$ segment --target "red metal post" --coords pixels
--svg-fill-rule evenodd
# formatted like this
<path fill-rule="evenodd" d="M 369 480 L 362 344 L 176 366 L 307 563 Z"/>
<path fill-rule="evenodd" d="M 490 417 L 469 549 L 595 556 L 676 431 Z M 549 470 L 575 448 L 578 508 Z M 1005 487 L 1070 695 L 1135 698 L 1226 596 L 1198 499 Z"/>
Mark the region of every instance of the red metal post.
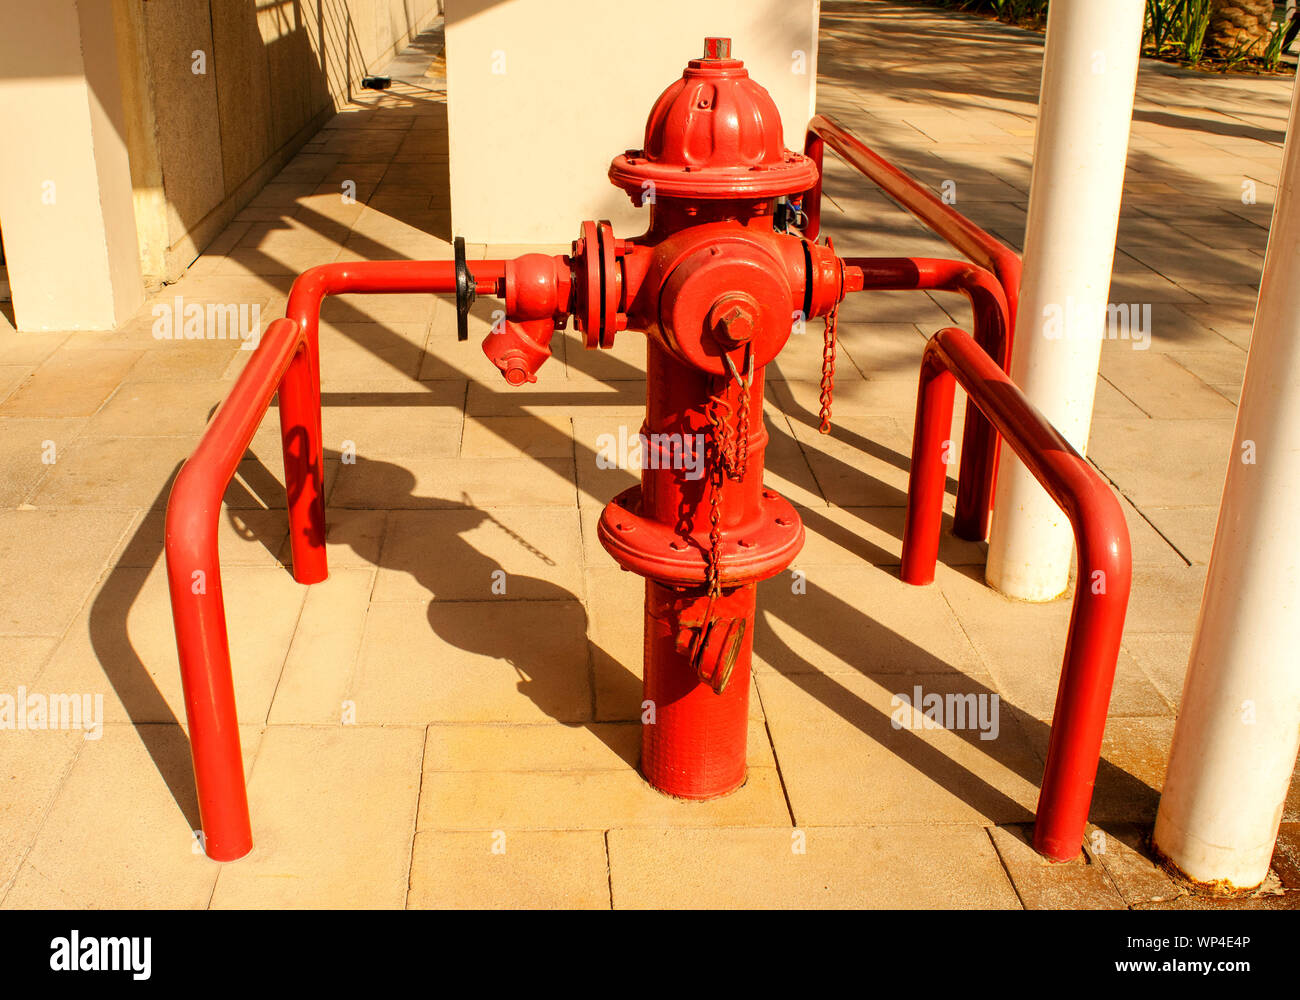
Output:
<path fill-rule="evenodd" d="M 1001 360 L 1004 371 L 1009 361 L 1018 305 L 1022 266 L 1019 255 L 937 197 L 925 186 L 874 152 L 852 133 L 829 116 L 817 115 L 809 122 L 804 151 L 818 166 L 818 184 L 803 196 L 803 210 L 808 219 L 804 235 L 814 240 L 820 232 L 824 149 L 826 145 L 957 250 L 994 275 L 1002 287 L 1006 311 L 1006 342 Z M 998 441 L 982 414 L 975 414 L 966 420 L 955 525 L 959 537 L 980 541 L 986 537 L 998 463 Z"/>
<path fill-rule="evenodd" d="M 291 507 L 291 524 L 295 536 L 294 575 L 305 583 L 325 578 L 324 538 L 313 526 L 323 526 L 323 508 L 317 475 L 309 456 L 320 453 L 319 395 L 301 390 L 313 378 L 302 329 L 290 319 L 278 319 L 268 327 L 257 350 L 209 424 L 195 452 L 178 473 L 169 500 L 166 519 L 166 562 L 205 847 L 210 858 L 234 861 L 252 849 L 218 556 L 217 535 L 222 496 L 274 394 L 283 381 L 293 387 L 280 403 L 284 411 L 286 480 L 298 485 L 298 504 Z"/>
<path fill-rule="evenodd" d="M 805 192 L 817 179 L 811 160 L 784 148 L 778 109 L 724 45 L 712 43 L 658 99 L 647 120 L 643 147 L 615 158 L 608 174 L 638 203 L 651 202 L 650 230 L 634 240 L 617 240 L 604 227 L 588 224 L 575 250 L 578 306 L 588 345 L 609 347 L 618 329 L 644 330 L 648 340 L 647 395 L 641 483 L 608 504 L 597 527 L 600 541 L 620 565 L 647 578 L 642 771 L 652 786 L 676 797 L 703 799 L 728 793 L 744 782 L 750 664 L 757 583 L 786 569 L 803 544 L 803 525 L 794 507 L 762 483 L 766 431 L 762 416 L 764 370 L 789 340 L 793 316 L 824 316 L 843 296 L 847 281 L 844 267 L 830 250 L 774 228 L 776 199 Z M 705 459 L 692 467 L 671 461 L 672 449 Z"/>
<path fill-rule="evenodd" d="M 976 342 L 1002 370 L 1007 368 L 1011 335 L 1011 320 L 1003 288 L 991 272 L 970 262 L 925 258 L 844 258 L 845 267 L 861 271 L 864 290 L 905 289 L 941 289 L 962 293 L 970 300 L 974 319 L 973 330 Z M 998 438 L 988 421 L 977 410 L 966 413 L 953 533 L 967 540 L 982 540 L 987 537 L 998 453 Z"/>
<path fill-rule="evenodd" d="M 642 729 L 641 770 L 652 787 L 681 798 L 708 799 L 738 788 L 745 780 L 751 658 L 757 582 L 783 570 L 800 550 L 805 532 L 793 506 L 763 485 L 763 459 L 768 436 L 762 421 L 763 371 L 757 368 L 747 390 L 682 363 L 652 338 L 648 344 L 647 396 L 641 485 L 619 495 L 607 506 L 597 529 L 601 542 L 619 564 L 646 577 L 644 695 L 648 714 Z M 708 475 L 710 425 L 707 414 L 711 395 L 718 392 L 737 411 L 744 391 L 752 414 L 747 433 L 737 433 L 737 446 L 747 452 L 747 467 L 741 478 Z M 708 592 L 707 554 L 716 543 L 720 588 L 715 599 Z M 703 461 L 692 468 L 673 461 L 676 449 L 683 445 Z M 715 489 L 719 517 L 717 542 L 709 537 Z"/>
<path fill-rule="evenodd" d="M 214 860 L 231 861 L 244 856 L 252 847 L 218 556 L 217 532 L 223 495 L 272 399 L 278 390 L 294 579 L 302 583 L 316 583 L 327 577 L 318 334 L 319 309 L 323 295 L 347 291 L 446 292 L 454 289 L 454 266 L 449 262 L 400 262 L 335 263 L 307 271 L 295 282 L 288 301 L 289 318 L 271 322 L 249 362 L 206 429 L 198 447 L 177 475 L 167 506 L 165 554 L 205 849 Z M 503 271 L 502 262 L 475 262 L 489 290 Z"/>
<path fill-rule="evenodd" d="M 938 331 L 927 345 L 922 364 L 903 545 L 902 579 L 911 584 L 932 583 L 938 550 L 945 472 L 941 454 L 951 420 L 954 380 L 968 393 L 968 404 L 980 409 L 1071 521 L 1078 553 L 1078 578 L 1035 825 L 1034 844 L 1036 851 L 1055 861 L 1073 860 L 1080 850 L 1091 801 L 1131 583 L 1131 553 L 1124 513 L 1108 484 L 1030 402 L 969 335 L 954 327 Z"/>
<path fill-rule="evenodd" d="M 828 145 L 847 162 L 879 187 L 901 206 L 972 261 L 992 272 L 1003 286 L 1014 327 L 1022 268 L 1018 254 L 944 202 L 925 186 L 874 152 L 849 130 L 829 116 L 817 115 L 810 119 L 805 147 L 808 154 L 818 165 L 818 182 L 811 200 L 805 194 L 804 211 L 809 218 L 803 234 L 813 240 L 820 232 L 821 169 L 824 146 Z"/>

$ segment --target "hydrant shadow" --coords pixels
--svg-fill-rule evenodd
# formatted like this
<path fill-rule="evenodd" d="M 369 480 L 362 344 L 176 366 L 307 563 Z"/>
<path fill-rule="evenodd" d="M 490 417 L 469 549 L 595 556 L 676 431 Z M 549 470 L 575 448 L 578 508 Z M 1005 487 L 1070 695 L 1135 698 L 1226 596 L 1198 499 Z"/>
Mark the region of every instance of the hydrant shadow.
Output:
<path fill-rule="evenodd" d="M 602 663 L 601 690 L 617 705 L 640 704 L 641 680 L 591 638 L 590 624 L 583 597 L 543 576 L 513 572 L 475 546 L 467 536 L 485 527 L 498 531 L 530 556 L 542 570 L 556 566 L 543 538 L 525 538 L 461 492 L 457 498 L 417 495 L 415 474 L 401 465 L 357 455 L 338 471 L 365 483 L 382 484 L 382 507 L 390 518 L 377 563 L 379 570 L 408 575 L 429 598 L 426 619 L 437 640 L 473 656 L 499 661 L 517 674 L 517 691 L 530 699 L 543 716 L 565 725 L 585 725 L 628 765 L 637 767 L 639 742 L 615 731 L 620 725 L 640 724 L 637 718 L 597 718 L 595 664 Z M 391 520 L 396 513 L 433 515 L 418 519 L 419 538 L 413 541 L 409 529 L 396 533 Z M 587 636 L 580 662 L 563 654 L 575 633 Z M 345 540 L 354 553 L 371 562 L 374 558 L 373 545 L 356 538 Z M 437 685 L 439 665 L 430 663 L 429 684 Z M 342 458 L 338 452 L 325 452 L 326 465 Z M 555 628 L 546 629 L 552 620 L 563 632 L 554 643 Z M 499 723 L 508 720 L 497 713 L 484 721 Z M 266 497 L 267 505 L 274 509 L 277 500 Z"/>

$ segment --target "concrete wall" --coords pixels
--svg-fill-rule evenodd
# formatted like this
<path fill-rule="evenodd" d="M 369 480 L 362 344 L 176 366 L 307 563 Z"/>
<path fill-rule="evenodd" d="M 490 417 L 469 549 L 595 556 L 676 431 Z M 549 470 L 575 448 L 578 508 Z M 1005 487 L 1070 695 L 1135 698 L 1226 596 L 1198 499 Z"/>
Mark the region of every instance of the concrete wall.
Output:
<path fill-rule="evenodd" d="M 445 0 L 452 226 L 470 242 L 553 243 L 573 240 L 581 220 L 609 218 L 620 234 L 641 230 L 647 210 L 633 208 L 626 194 L 612 187 L 605 174 L 613 156 L 642 144 L 645 119 L 655 99 L 702 50 L 705 35 L 731 36 L 733 56 L 744 61 L 752 77 L 770 91 L 781 112 L 788 146 L 799 146 L 815 101 L 818 0 L 656 0 L 648 5 L 622 0 Z"/>
<path fill-rule="evenodd" d="M 359 90 L 361 77 L 378 69 L 440 13 L 436 0 L 116 0 L 119 54 L 124 52 L 122 87 L 136 111 L 129 134 L 136 191 L 135 204 L 147 281 L 174 278 L 340 106 Z"/>
<path fill-rule="evenodd" d="M 41 0 L 0 0 L 0 215 L 17 326 L 22 330 L 110 329 L 138 308 L 145 289 L 175 278 L 326 120 L 360 88 L 360 77 L 379 69 L 440 14 L 440 0 Z"/>
<path fill-rule="evenodd" d="M 3 225 L 8 273 L 17 327 L 23 331 L 109 329 L 129 316 L 143 300 L 127 149 L 123 134 L 123 111 L 114 46 L 83 44 L 86 38 L 111 38 L 114 29 L 107 4 L 54 0 L 33 4 L 4 0 L 0 5 L 0 184 L 0 221 Z"/>

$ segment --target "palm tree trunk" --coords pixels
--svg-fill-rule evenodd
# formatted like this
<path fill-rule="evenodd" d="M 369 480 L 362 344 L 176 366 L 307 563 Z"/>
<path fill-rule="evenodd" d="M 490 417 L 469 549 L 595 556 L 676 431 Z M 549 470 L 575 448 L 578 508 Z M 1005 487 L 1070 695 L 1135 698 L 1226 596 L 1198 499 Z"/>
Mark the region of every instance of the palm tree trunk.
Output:
<path fill-rule="evenodd" d="M 1274 12 L 1274 0 L 1213 0 L 1209 27 L 1205 39 L 1206 49 L 1217 54 L 1240 53 L 1254 56 L 1263 55 L 1269 38 Z"/>

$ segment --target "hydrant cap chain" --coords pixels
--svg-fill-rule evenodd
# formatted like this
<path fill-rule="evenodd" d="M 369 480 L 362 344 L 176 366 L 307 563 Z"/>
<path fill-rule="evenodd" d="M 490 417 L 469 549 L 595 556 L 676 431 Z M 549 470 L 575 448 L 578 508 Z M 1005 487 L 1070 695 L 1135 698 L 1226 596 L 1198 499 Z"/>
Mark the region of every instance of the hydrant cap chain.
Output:
<path fill-rule="evenodd" d="M 807 156 L 785 149 L 780 113 L 768 91 L 750 78 L 741 61 L 729 58 L 730 39 L 708 38 L 705 46 L 706 58 L 691 60 L 681 77 L 662 93 L 647 118 L 643 150 L 631 150 L 615 158 L 608 172 L 612 183 L 627 190 L 638 204 L 649 189 L 659 196 L 708 199 L 763 198 L 797 194 L 815 187 L 818 175 L 815 164 Z"/>

